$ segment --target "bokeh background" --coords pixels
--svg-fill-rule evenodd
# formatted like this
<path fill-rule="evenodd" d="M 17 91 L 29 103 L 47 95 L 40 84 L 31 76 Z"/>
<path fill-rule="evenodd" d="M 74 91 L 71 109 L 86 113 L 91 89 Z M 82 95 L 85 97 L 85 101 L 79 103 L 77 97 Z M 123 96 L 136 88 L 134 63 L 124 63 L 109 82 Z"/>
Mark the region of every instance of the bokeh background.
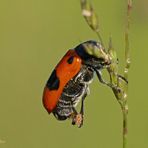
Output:
<path fill-rule="evenodd" d="M 80 129 L 72 126 L 70 121 L 60 122 L 55 119 L 52 115 L 48 115 L 42 105 L 42 94 L 45 83 L 54 67 L 68 49 L 72 48 L 81 42 L 91 39 L 97 40 L 97 37 L 87 25 L 81 15 L 79 0 L 64 0 L 60 1 L 50 0 L 1 0 L 0 3 L 0 148 L 78 148 L 121 148 L 122 144 L 122 118 L 120 108 L 110 89 L 99 83 L 96 78 L 91 86 L 91 95 L 87 97 L 85 104 L 85 117 L 84 126 Z M 148 95 L 147 91 L 148 75 L 148 10 L 148 1 L 144 0 L 134 0 L 132 15 L 131 30 L 130 39 L 132 52 L 131 53 L 132 63 L 130 71 L 129 86 L 129 123 L 128 148 L 148 148 Z M 114 47 L 117 51 L 121 66 L 124 58 L 124 32 L 125 24 L 126 0 L 91 0 L 99 17 L 100 28 L 104 42 L 107 46 L 110 33 L 112 34 Z"/>

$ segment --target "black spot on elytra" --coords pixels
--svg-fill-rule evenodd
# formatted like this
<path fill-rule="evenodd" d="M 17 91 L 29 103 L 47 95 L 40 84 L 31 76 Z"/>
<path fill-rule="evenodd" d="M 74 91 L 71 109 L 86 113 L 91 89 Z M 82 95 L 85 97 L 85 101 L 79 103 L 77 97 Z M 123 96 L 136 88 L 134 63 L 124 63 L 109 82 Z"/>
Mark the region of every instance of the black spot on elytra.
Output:
<path fill-rule="evenodd" d="M 56 74 L 56 70 L 54 70 L 51 75 L 47 82 L 46 86 L 51 90 L 56 90 L 60 87 L 59 86 L 60 81 Z"/>
<path fill-rule="evenodd" d="M 70 64 L 72 64 L 73 60 L 74 60 L 74 56 L 72 56 L 66 61 Z"/>

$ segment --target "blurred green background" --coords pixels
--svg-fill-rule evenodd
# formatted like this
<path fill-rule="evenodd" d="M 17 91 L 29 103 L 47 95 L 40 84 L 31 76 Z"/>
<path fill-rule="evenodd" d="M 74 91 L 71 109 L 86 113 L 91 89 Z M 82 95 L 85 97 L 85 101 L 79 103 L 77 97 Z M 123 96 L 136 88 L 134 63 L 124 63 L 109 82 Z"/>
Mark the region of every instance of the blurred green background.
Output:
<path fill-rule="evenodd" d="M 81 15 L 79 0 L 64 0 L 60 1 L 50 0 L 1 0 L 0 3 L 0 148 L 69 148 L 122 148 L 122 118 L 120 108 L 111 90 L 96 81 L 91 86 L 91 95 L 87 97 L 85 104 L 85 117 L 84 126 L 80 129 L 72 126 L 70 121 L 60 122 L 55 119 L 52 115 L 48 115 L 42 105 L 42 94 L 45 83 L 54 67 L 68 49 L 72 48 L 81 42 L 91 39 L 97 39 L 97 37 L 87 25 Z M 132 51 L 131 55 L 132 59 L 132 63 L 130 71 L 129 86 L 129 123 L 128 148 L 148 148 L 148 104 L 147 83 L 148 69 L 147 65 L 148 53 L 148 8 L 147 10 L 148 1 L 144 0 L 139 1 L 134 0 L 132 15 L 131 30 L 130 38 Z M 98 14 L 102 36 L 107 46 L 109 34 L 112 34 L 115 49 L 117 50 L 120 63 L 124 60 L 124 27 L 126 7 L 126 0 L 91 0 Z"/>

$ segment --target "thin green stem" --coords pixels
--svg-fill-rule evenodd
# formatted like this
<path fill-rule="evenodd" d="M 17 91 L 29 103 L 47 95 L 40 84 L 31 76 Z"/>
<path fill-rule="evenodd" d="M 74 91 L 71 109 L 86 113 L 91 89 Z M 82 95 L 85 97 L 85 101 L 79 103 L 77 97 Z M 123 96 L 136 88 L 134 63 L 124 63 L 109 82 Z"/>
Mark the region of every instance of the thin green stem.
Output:
<path fill-rule="evenodd" d="M 99 39 L 101 44 L 104 48 L 105 51 L 105 46 L 103 42 L 103 40 L 101 36 L 99 31 L 95 31 Z"/>
<path fill-rule="evenodd" d="M 130 66 L 131 61 L 130 60 L 130 52 L 129 37 L 130 23 L 130 14 L 132 6 L 132 0 L 127 0 L 127 14 L 126 23 L 125 38 L 125 64 L 124 75 L 127 80 L 128 80 L 128 73 Z"/>
<path fill-rule="evenodd" d="M 127 146 L 127 139 L 128 129 L 128 125 L 127 127 L 128 123 L 127 115 L 128 113 L 128 107 L 126 103 L 122 109 L 123 117 L 123 148 L 126 148 Z"/>
<path fill-rule="evenodd" d="M 125 38 L 125 61 L 124 76 L 127 80 L 128 82 L 128 74 L 130 66 L 131 61 L 130 58 L 130 45 L 129 38 L 130 22 L 130 14 L 132 6 L 132 0 L 127 0 L 127 14 L 126 23 Z M 126 84 L 124 85 L 125 97 L 123 98 L 124 104 L 122 109 L 123 117 L 123 148 L 126 148 L 127 146 L 127 141 L 128 127 L 127 123 L 128 121 L 127 117 L 128 113 L 127 96 L 128 92 L 128 84 Z"/>
<path fill-rule="evenodd" d="M 95 12 L 93 7 L 90 2 L 87 1 L 89 0 L 80 0 L 81 4 L 82 14 L 90 28 L 96 33 L 102 46 L 104 47 L 104 51 L 105 51 L 105 47 L 101 36 L 100 31 L 99 23 L 97 15 Z"/>

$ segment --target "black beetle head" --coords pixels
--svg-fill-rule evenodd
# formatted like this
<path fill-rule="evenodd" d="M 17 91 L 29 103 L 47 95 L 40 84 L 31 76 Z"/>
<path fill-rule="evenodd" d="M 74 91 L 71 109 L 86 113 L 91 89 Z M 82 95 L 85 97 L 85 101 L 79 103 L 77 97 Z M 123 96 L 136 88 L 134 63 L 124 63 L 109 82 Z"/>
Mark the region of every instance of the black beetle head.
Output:
<path fill-rule="evenodd" d="M 87 41 L 79 45 L 75 48 L 75 50 L 77 53 L 82 59 L 84 64 L 88 65 L 94 68 L 98 68 L 97 69 L 105 67 L 111 63 L 110 60 L 109 56 L 105 51 L 101 44 L 101 43 L 91 40 L 89 41 Z"/>

